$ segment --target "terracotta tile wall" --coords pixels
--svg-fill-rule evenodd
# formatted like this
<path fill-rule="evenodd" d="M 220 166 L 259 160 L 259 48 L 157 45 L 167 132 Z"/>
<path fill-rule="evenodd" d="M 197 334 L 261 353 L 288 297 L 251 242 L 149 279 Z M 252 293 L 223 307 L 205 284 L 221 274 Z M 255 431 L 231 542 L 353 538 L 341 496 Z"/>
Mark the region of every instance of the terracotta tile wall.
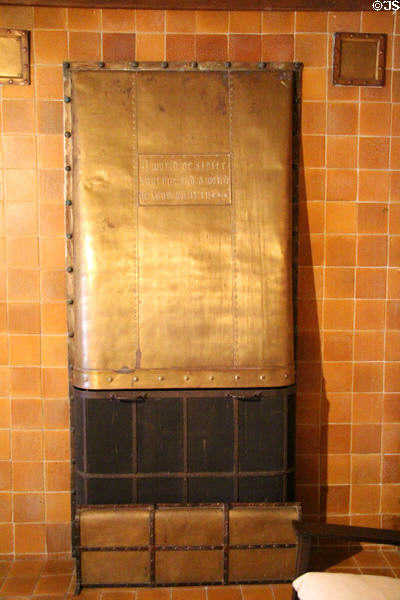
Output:
<path fill-rule="evenodd" d="M 24 87 L 3 86 L 1 104 L 1 147 L 0 321 L 0 554 L 64 553 L 69 551 L 69 452 L 65 307 L 62 102 L 62 60 L 187 60 L 304 61 L 302 159 L 299 228 L 298 351 L 298 494 L 306 515 L 359 524 L 399 526 L 400 381 L 400 171 L 400 37 L 393 13 L 181 12 L 0 7 L 0 26 L 32 30 L 32 86 Z M 332 31 L 388 32 L 387 84 L 383 89 L 331 86 Z"/>

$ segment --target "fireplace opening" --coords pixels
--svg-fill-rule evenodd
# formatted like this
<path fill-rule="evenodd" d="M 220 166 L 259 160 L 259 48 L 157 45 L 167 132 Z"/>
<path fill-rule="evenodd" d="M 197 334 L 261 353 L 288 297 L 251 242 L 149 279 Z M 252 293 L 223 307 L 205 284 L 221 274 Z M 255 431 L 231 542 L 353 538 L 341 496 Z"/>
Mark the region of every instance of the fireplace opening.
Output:
<path fill-rule="evenodd" d="M 173 503 L 228 502 L 286 502 L 294 500 L 294 387 L 266 390 L 211 390 L 197 391 L 95 392 L 75 389 L 73 407 L 75 442 L 76 504 Z"/>

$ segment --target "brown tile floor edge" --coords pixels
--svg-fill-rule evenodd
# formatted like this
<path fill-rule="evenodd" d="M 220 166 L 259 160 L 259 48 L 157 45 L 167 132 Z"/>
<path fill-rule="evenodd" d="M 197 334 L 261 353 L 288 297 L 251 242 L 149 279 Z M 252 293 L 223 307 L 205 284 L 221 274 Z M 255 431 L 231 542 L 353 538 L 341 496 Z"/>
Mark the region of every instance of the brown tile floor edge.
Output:
<path fill-rule="evenodd" d="M 21 559 L 13 561 L 0 560 L 0 600 L 26 600 L 31 597 L 40 600 L 73 600 L 75 587 L 74 559 Z M 92 589 L 84 588 L 79 596 L 80 600 L 290 600 L 292 587 L 286 584 L 278 585 L 251 585 L 219 587 L 165 588 L 128 589 L 124 588 L 100 588 Z M 400 553 L 396 550 L 371 550 L 348 548 L 330 548 L 313 552 L 312 561 L 312 570 L 323 570 L 382 575 L 400 578 Z"/>

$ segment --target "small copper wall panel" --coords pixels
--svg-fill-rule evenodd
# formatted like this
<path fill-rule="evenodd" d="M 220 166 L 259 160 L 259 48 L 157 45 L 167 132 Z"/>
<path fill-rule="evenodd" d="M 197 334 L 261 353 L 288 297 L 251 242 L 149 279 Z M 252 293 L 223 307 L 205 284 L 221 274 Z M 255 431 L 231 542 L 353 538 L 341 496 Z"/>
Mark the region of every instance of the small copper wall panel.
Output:
<path fill-rule="evenodd" d="M 129 65 L 70 65 L 66 77 L 67 104 L 67 162 L 71 169 L 67 174 L 67 223 L 74 233 L 68 244 L 68 257 L 74 272 L 67 276 L 70 305 L 69 324 L 72 342 L 73 385 L 87 389 L 214 388 L 286 386 L 294 382 L 291 270 L 292 124 L 295 67 L 291 64 L 252 65 L 206 63 L 195 67 L 181 63 L 168 66 L 150 63 L 134 68 Z"/>
<path fill-rule="evenodd" d="M 22 30 L 0 29 L 0 85 L 13 84 L 28 85 L 30 82 L 30 65 L 29 42 L 29 32 Z"/>
<path fill-rule="evenodd" d="M 347 33 L 341 32 L 335 34 L 334 47 L 333 84 L 338 85 L 384 86 L 385 80 L 386 43 L 387 39 L 386 34 L 368 33 Z"/>
<path fill-rule="evenodd" d="M 125 584 L 158 585 L 222 584 L 243 582 L 290 581 L 294 576 L 297 542 L 291 521 L 300 519 L 300 509 L 298 504 L 275 504 L 256 503 L 244 505 L 205 504 L 181 506 L 171 505 L 78 507 L 75 532 L 77 543 L 77 573 L 78 585 L 96 586 Z M 127 522 L 127 533 L 123 538 L 124 548 L 114 545 L 113 527 L 118 523 L 118 531 L 123 521 Z M 145 540 L 142 534 L 139 539 L 129 526 L 134 522 L 146 525 L 147 533 Z M 94 522 L 105 532 L 102 538 L 91 536 Z"/>

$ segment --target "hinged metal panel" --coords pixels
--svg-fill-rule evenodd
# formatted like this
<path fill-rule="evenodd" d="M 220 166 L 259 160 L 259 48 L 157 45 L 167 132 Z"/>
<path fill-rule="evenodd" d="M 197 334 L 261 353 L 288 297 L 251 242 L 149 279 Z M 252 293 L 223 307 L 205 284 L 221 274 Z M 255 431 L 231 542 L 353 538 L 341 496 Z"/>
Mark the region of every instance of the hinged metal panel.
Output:
<path fill-rule="evenodd" d="M 67 222 L 72 237 L 68 243 L 71 353 L 74 385 L 85 389 L 267 387 L 289 385 L 294 381 L 291 264 L 292 141 L 295 64 L 199 64 L 136 63 L 122 65 L 86 64 L 68 65 L 66 82 Z"/>

